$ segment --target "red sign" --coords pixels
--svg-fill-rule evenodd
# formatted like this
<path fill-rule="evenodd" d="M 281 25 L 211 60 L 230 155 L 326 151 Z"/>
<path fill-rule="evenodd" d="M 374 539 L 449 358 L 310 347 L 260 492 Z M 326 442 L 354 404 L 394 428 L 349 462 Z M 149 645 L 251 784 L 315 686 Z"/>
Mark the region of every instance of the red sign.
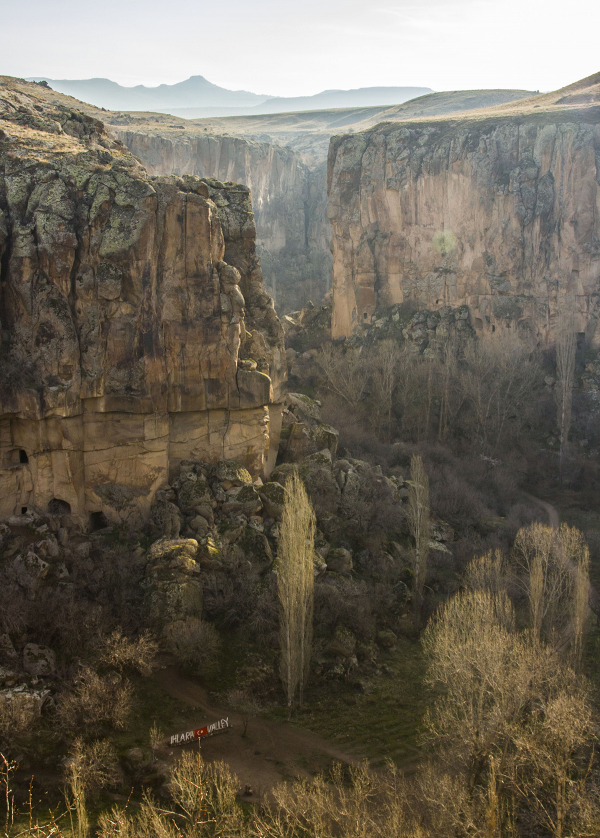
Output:
<path fill-rule="evenodd" d="M 180 745 L 198 739 L 217 734 L 223 732 L 229 728 L 228 717 L 197 729 L 178 734 L 175 734 L 170 737 L 170 745 Z"/>

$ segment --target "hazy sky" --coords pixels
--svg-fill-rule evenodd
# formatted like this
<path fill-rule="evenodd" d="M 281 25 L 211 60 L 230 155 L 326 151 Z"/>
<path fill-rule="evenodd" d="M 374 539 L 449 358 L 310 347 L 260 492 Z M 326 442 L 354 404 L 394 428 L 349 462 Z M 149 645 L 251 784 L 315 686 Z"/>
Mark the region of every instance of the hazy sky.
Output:
<path fill-rule="evenodd" d="M 0 28 L 2 35 L 0 74 L 57 78 L 108 77 L 124 85 L 173 83 L 198 74 L 223 87 L 277 95 L 313 94 L 325 89 L 389 85 L 418 85 L 440 90 L 503 87 L 552 90 L 600 70 L 598 43 L 600 4 L 595 0 L 376 0 L 156 0 L 0 0 Z"/>

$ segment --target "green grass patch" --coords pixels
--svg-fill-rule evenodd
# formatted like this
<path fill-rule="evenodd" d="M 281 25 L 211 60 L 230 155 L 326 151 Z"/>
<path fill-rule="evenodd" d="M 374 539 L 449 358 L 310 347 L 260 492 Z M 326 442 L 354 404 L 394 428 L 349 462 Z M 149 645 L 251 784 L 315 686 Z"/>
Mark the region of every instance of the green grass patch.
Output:
<path fill-rule="evenodd" d="M 400 637 L 397 649 L 382 656 L 382 662 L 391 672 L 363 679 L 364 692 L 360 692 L 353 684 L 341 681 L 327 682 L 310 686 L 305 704 L 292 720 L 294 724 L 309 729 L 338 744 L 345 750 L 372 760 L 376 764 L 389 759 L 404 767 L 418 760 L 421 752 L 419 745 L 423 715 L 426 708 L 426 694 L 423 684 L 426 666 L 420 643 Z"/>

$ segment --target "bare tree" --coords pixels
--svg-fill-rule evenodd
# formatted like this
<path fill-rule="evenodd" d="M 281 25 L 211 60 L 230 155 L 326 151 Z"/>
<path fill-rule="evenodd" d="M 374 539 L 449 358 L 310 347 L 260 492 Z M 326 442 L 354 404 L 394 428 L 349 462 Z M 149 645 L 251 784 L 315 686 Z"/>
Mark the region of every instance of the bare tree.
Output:
<path fill-rule="evenodd" d="M 482 442 L 497 447 L 506 431 L 510 421 L 518 421 L 522 418 L 540 377 L 540 368 L 534 358 L 535 348 L 531 340 L 513 332 L 491 335 L 469 343 L 464 350 L 464 362 L 459 377 L 459 385 L 466 400 L 472 408 L 476 433 Z"/>
<path fill-rule="evenodd" d="M 411 478 L 408 482 L 409 487 L 408 508 L 408 518 L 411 534 L 414 540 L 413 557 L 414 591 L 413 597 L 414 609 L 414 624 L 417 629 L 420 624 L 423 593 L 427 571 L 427 562 L 429 551 L 430 529 L 429 482 L 421 457 L 414 454 L 411 460 Z"/>
<path fill-rule="evenodd" d="M 430 662 L 428 680 L 439 689 L 436 703 L 425 721 L 444 764 L 463 778 L 471 805 L 461 805 L 454 834 L 527 836 L 547 833 L 557 838 L 574 835 L 596 835 L 600 816 L 596 792 L 590 777 L 595 725 L 585 681 L 576 675 L 556 649 L 532 638 L 529 630 L 518 631 L 513 607 L 505 592 L 493 593 L 478 586 L 488 580 L 496 587 L 502 568 L 490 569 L 491 557 L 467 574 L 478 585 L 474 591 L 462 591 L 445 605 L 424 632 L 423 645 Z M 451 805 L 437 793 L 436 800 L 450 812 Z M 456 783 L 456 797 L 461 799 L 461 785 Z"/>
<path fill-rule="evenodd" d="M 588 613 L 589 589 L 589 550 L 580 531 L 563 523 L 558 531 L 548 526 L 537 523 L 519 530 L 514 543 L 513 556 L 518 566 L 524 571 L 521 582 L 528 596 L 533 634 L 537 641 L 549 637 L 552 632 L 558 632 L 559 645 L 564 646 L 570 643 L 575 664 L 580 661 L 584 634 Z"/>
<path fill-rule="evenodd" d="M 568 297 L 562 302 L 559 312 L 556 337 L 556 352 L 557 380 L 556 395 L 558 406 L 558 424 L 560 443 L 559 479 L 562 484 L 564 458 L 568 445 L 568 439 L 572 416 L 572 394 L 575 368 L 576 346 L 575 315 L 573 298 Z"/>
<path fill-rule="evenodd" d="M 280 616 L 281 676 L 287 695 L 289 712 L 298 696 L 298 703 L 302 705 L 304 686 L 308 677 L 312 646 L 314 573 L 313 559 L 316 522 L 314 513 L 303 483 L 295 471 L 286 482 L 286 496 L 282 517 L 278 547 L 278 592 L 280 604 Z"/>
<path fill-rule="evenodd" d="M 362 358 L 360 349 L 354 349 L 337 347 L 330 344 L 323 346 L 316 360 L 324 373 L 327 388 L 342 399 L 351 408 L 356 409 L 362 398 L 368 382 L 368 375 L 366 374 L 364 358 Z"/>
<path fill-rule="evenodd" d="M 387 424 L 388 439 L 391 435 L 393 398 L 399 377 L 399 370 L 405 360 L 406 352 L 401 349 L 394 340 L 384 340 L 377 344 L 376 348 L 369 354 L 368 365 L 371 371 L 372 383 L 372 401 L 375 411 L 377 430 L 381 431 L 382 425 Z"/>

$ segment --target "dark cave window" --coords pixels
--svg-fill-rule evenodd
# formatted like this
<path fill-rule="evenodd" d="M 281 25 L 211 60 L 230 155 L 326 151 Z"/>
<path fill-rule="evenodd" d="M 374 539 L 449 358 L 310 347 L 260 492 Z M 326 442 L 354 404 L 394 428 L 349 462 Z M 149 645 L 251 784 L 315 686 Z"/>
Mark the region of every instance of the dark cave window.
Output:
<path fill-rule="evenodd" d="M 103 512 L 91 512 L 90 515 L 90 532 L 95 532 L 99 530 L 103 529 L 109 526 L 109 522 L 106 516 Z"/>
<path fill-rule="evenodd" d="M 48 512 L 52 515 L 58 517 L 63 517 L 71 514 L 71 507 L 68 502 L 58 498 L 52 498 L 48 504 Z"/>
<path fill-rule="evenodd" d="M 364 312 L 363 318 L 366 320 L 368 317 L 368 313 L 366 312 Z"/>
<path fill-rule="evenodd" d="M 28 509 L 28 507 L 27 506 L 23 506 L 22 508 L 21 506 L 21 514 L 24 515 L 27 513 Z"/>
<path fill-rule="evenodd" d="M 25 450 L 21 449 L 19 451 L 19 463 L 22 464 L 27 464 L 29 463 L 29 459 L 27 454 Z"/>

